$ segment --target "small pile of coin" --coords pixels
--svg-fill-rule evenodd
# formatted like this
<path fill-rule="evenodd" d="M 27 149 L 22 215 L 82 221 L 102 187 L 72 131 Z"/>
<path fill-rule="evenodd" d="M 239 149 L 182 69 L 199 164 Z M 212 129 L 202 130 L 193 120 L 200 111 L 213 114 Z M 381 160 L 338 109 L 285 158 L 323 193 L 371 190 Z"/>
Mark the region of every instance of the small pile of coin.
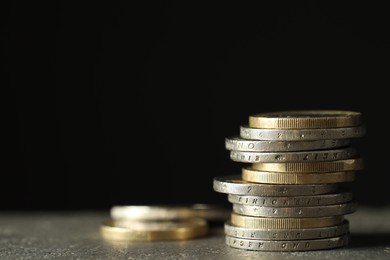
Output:
<path fill-rule="evenodd" d="M 363 158 L 359 157 L 356 148 L 352 146 L 352 139 L 364 136 L 366 132 L 361 113 L 353 111 L 318 110 L 284 111 L 249 115 L 249 124 L 240 126 L 240 135 L 225 139 L 225 148 L 230 151 L 230 157 L 233 161 L 243 163 L 241 175 L 215 177 L 213 183 L 214 191 L 228 194 L 228 201 L 232 203 L 232 210 L 230 218 L 224 225 L 226 245 L 236 248 L 263 251 L 303 251 L 336 248 L 350 243 L 349 221 L 343 216 L 357 211 L 357 204 L 353 199 L 351 191 L 344 184 L 354 182 L 356 172 L 363 169 Z"/>
<path fill-rule="evenodd" d="M 210 223 L 223 221 L 227 219 L 229 212 L 224 208 L 209 204 L 194 204 L 192 205 L 119 205 L 111 207 L 110 212 L 110 218 L 102 223 L 100 227 L 100 232 L 103 238 L 109 241 L 155 241 L 178 240 L 187 240 L 202 237 L 207 235 L 209 231 L 209 225 Z"/>

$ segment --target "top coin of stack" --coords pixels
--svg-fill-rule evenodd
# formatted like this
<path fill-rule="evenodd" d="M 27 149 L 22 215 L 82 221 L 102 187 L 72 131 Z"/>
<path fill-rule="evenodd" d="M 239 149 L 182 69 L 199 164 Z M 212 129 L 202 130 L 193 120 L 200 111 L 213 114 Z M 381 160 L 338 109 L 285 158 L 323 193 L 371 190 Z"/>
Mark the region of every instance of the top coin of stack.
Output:
<path fill-rule="evenodd" d="M 340 247 L 349 243 L 348 220 L 344 219 L 344 215 L 352 213 L 357 210 L 357 205 L 352 199 L 352 194 L 342 188 L 340 184 L 354 181 L 355 172 L 363 169 L 363 159 L 359 157 L 357 151 L 351 144 L 351 139 L 364 136 L 365 130 L 361 113 L 353 111 L 325 110 L 299 110 L 295 111 L 284 111 L 256 114 L 249 116 L 249 124 L 240 127 L 240 136 L 225 138 L 225 148 L 230 151 L 230 157 L 233 161 L 250 164 L 250 167 L 243 167 L 241 176 L 228 176 L 214 178 L 214 191 L 229 194 L 228 201 L 234 204 L 230 220 L 225 223 L 226 243 L 230 246 L 249 250 L 278 251 L 301 251 Z"/>

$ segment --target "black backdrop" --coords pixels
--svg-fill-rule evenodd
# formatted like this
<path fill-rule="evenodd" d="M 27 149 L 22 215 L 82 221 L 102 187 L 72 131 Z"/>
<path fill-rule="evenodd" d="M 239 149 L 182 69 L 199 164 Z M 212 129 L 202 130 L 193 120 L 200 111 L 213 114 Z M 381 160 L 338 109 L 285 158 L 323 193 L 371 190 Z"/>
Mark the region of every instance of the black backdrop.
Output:
<path fill-rule="evenodd" d="M 387 165 L 388 133 L 388 76 L 389 48 L 388 17 L 386 9 L 373 3 L 304 1 L 253 5 L 241 2 L 189 2 L 129 3 L 135 1 L 80 3 L 74 4 L 64 1 L 49 5 L 33 3 L 9 3 L 2 18 L 6 85 L 4 89 L 11 90 L 10 96 L 4 95 L 7 104 L 3 124 L 6 154 L 2 172 L 1 209 L 8 210 L 106 209 L 115 204 L 144 204 L 209 203 L 226 204 L 226 195 L 212 191 L 212 177 L 240 173 L 240 165 L 230 160 L 224 145 L 224 138 L 239 133 L 239 126 L 246 123 L 250 114 L 266 111 L 298 109 L 343 109 L 363 112 L 368 134 L 354 143 L 366 161 L 366 169 L 358 174 L 353 184 L 355 197 L 360 204 L 381 206 L 388 204 L 389 175 Z"/>

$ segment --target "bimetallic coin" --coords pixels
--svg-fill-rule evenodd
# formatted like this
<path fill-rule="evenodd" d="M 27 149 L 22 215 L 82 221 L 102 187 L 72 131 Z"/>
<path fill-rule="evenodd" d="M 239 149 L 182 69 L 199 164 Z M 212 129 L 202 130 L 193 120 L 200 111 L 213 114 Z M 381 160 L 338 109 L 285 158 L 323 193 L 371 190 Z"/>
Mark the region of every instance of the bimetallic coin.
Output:
<path fill-rule="evenodd" d="M 364 163 L 363 158 L 355 158 L 349 159 L 330 161 L 322 162 L 303 162 L 281 163 L 253 163 L 252 166 L 253 169 L 261 171 L 280 172 L 292 172 L 301 173 L 305 172 L 314 173 L 325 172 L 348 171 L 353 171 L 362 170 L 364 167 Z"/>
<path fill-rule="evenodd" d="M 297 151 L 319 150 L 335 148 L 345 147 L 351 144 L 350 139 L 342 139 L 322 140 L 300 141 L 299 142 L 293 141 L 279 141 L 253 140 L 245 139 L 238 137 L 233 137 L 229 138 L 225 138 L 225 148 L 228 150 L 245 151 L 260 152 L 264 152 Z"/>
<path fill-rule="evenodd" d="M 223 207 L 215 205 L 207 204 L 195 204 L 191 205 L 119 205 L 111 207 L 110 214 L 112 219 L 123 219 L 146 220 L 168 220 L 199 217 L 204 218 L 207 220 L 224 220 L 228 219 L 230 215 L 230 211 Z"/>
<path fill-rule="evenodd" d="M 326 184 L 304 185 L 282 185 L 264 184 L 249 182 L 242 180 L 241 175 L 233 175 L 229 176 L 225 176 L 215 177 L 213 180 L 213 187 L 214 191 L 222 193 L 242 195 L 265 196 L 296 196 L 315 195 L 333 193 L 339 191 L 341 185 L 337 184 Z"/>
<path fill-rule="evenodd" d="M 296 207 L 272 207 L 256 206 L 240 204 L 233 204 L 233 212 L 244 215 L 248 216 L 271 217 L 286 217 L 290 218 L 315 217 L 320 217 L 351 214 L 357 210 L 357 203 L 351 202 L 347 203 L 332 205 L 314 206 Z"/>
<path fill-rule="evenodd" d="M 354 157 L 357 153 L 356 149 L 352 147 L 345 148 L 325 150 L 308 151 L 286 152 L 256 152 L 236 151 L 234 150 L 230 151 L 230 157 L 233 161 L 247 163 L 256 163 L 291 162 L 320 162 L 347 159 Z"/>
<path fill-rule="evenodd" d="M 242 179 L 248 182 L 261 183 L 284 184 L 310 184 L 333 183 L 338 183 L 351 182 L 355 180 L 355 171 L 336 172 L 314 173 L 288 173 L 270 172 L 266 172 L 254 170 L 250 168 L 242 168 Z"/>
<path fill-rule="evenodd" d="M 261 113 L 252 115 L 249 116 L 249 126 L 255 128 L 282 129 L 302 129 L 325 128 L 330 128 L 351 127 L 361 125 L 363 121 L 362 114 L 359 112 L 352 111 L 332 110 L 295 110 L 290 111 L 281 111 Z"/>
<path fill-rule="evenodd" d="M 232 247 L 246 250 L 261 251 L 286 251 L 288 252 L 301 251 L 322 250 L 342 247 L 348 245 L 350 242 L 350 237 L 349 233 L 344 235 L 336 237 L 328 238 L 316 239 L 302 240 L 276 241 L 268 240 L 248 239 L 244 239 L 225 235 L 225 241 L 227 245 Z"/>
<path fill-rule="evenodd" d="M 342 193 L 324 194 L 320 195 L 298 196 L 275 197 L 271 196 L 252 196 L 242 195 L 228 194 L 228 201 L 232 203 L 239 204 L 255 206 L 272 207 L 295 207 L 318 206 L 339 204 L 348 202 L 352 201 L 353 197 L 352 192 L 340 192 Z"/>
<path fill-rule="evenodd" d="M 104 239 L 123 241 L 139 241 L 184 240 L 190 239 L 206 235 L 208 232 L 208 225 L 206 220 L 202 218 L 187 218 L 187 219 L 163 221 L 152 221 L 120 220 L 108 220 L 102 223 L 100 227 L 100 233 Z"/>
<path fill-rule="evenodd" d="M 341 224 L 327 227 L 314 228 L 298 229 L 268 229 L 246 228 L 233 225 L 230 221 L 226 221 L 224 225 L 224 231 L 226 235 L 239 238 L 248 239 L 276 240 L 294 240 L 317 239 L 326 238 L 340 236 L 349 233 L 349 220 L 345 220 Z"/>
<path fill-rule="evenodd" d="M 352 127 L 335 128 L 321 129 L 296 129 L 298 130 L 290 129 L 265 129 L 253 128 L 246 126 L 240 126 L 240 137 L 244 139 L 259 140 L 284 141 L 304 141 L 313 140 L 336 139 L 347 139 L 358 138 L 364 136 L 366 132 L 366 127 L 363 125 L 360 126 Z"/>
<path fill-rule="evenodd" d="M 247 228 L 270 229 L 293 229 L 310 228 L 325 227 L 337 225 L 341 224 L 344 220 L 344 216 L 342 215 L 327 216 L 321 217 L 304 217 L 300 218 L 274 217 L 259 217 L 243 215 L 233 212 L 232 211 L 230 220 L 233 225 Z"/>

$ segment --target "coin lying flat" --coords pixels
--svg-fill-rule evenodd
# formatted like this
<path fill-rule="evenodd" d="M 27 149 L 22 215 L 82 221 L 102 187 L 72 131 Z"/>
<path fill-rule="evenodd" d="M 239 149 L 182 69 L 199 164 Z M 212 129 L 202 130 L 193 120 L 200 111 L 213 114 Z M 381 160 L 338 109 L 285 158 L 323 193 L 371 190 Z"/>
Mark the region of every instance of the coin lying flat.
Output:
<path fill-rule="evenodd" d="M 283 141 L 306 141 L 311 140 L 344 139 L 358 138 L 364 136 L 366 132 L 366 127 L 363 125 L 353 127 L 349 127 L 316 129 L 274 129 L 254 128 L 242 125 L 240 128 L 240 137 L 245 139 L 258 140 Z"/>
<path fill-rule="evenodd" d="M 333 183 L 340 183 L 351 182 L 355 180 L 355 171 L 336 172 L 314 173 L 288 173 L 270 172 L 266 172 L 254 170 L 250 168 L 242 168 L 242 179 L 249 182 L 261 183 L 266 184 L 266 183 L 275 184 L 310 184 Z"/>
<path fill-rule="evenodd" d="M 320 217 L 306 217 L 298 218 L 276 217 L 259 217 L 243 215 L 233 212 L 232 211 L 230 220 L 233 225 L 247 228 L 272 229 L 291 229 L 312 228 L 332 226 L 340 224 L 344 221 L 344 215 L 339 215 Z"/>
<path fill-rule="evenodd" d="M 303 162 L 281 163 L 253 163 L 252 166 L 253 169 L 261 171 L 282 172 L 293 172 L 300 173 L 307 172 L 311 173 L 343 171 L 353 171 L 362 170 L 364 167 L 364 163 L 363 158 L 351 158 L 353 159 L 336 160 L 332 161 L 320 162 Z"/>
<path fill-rule="evenodd" d="M 204 218 L 207 220 L 224 220 L 228 219 L 230 214 L 229 210 L 223 207 L 215 205 L 207 204 L 202 204 L 198 204 L 186 205 L 119 205 L 111 207 L 110 214 L 112 219 L 158 220 L 169 220 L 178 219 L 199 217 Z"/>
<path fill-rule="evenodd" d="M 357 203 L 353 202 L 349 202 L 347 203 L 338 204 L 332 205 L 314 206 L 294 207 L 272 207 L 256 206 L 240 204 L 233 203 L 233 212 L 243 215 L 249 216 L 272 217 L 286 217 L 290 218 L 297 217 L 295 218 L 308 217 L 320 217 L 351 214 L 357 210 Z"/>
<path fill-rule="evenodd" d="M 224 231 L 226 235 L 239 238 L 246 239 L 276 240 L 293 240 L 316 239 L 334 237 L 343 235 L 349 233 L 349 220 L 344 220 L 341 224 L 325 227 L 316 228 L 294 229 L 271 229 L 267 228 L 263 229 L 253 228 L 246 228 L 233 225 L 230 221 L 226 221 L 224 225 Z"/>
<path fill-rule="evenodd" d="M 309 141 L 278 141 L 256 140 L 244 139 L 240 137 L 234 136 L 235 137 L 225 138 L 225 148 L 228 150 L 246 151 L 259 152 L 264 152 L 297 151 L 320 150 L 335 148 L 345 147 L 351 144 L 350 139 L 313 140 Z"/>
<path fill-rule="evenodd" d="M 123 241 L 150 241 L 173 240 L 185 240 L 203 236 L 208 233 L 208 225 L 206 220 L 201 218 L 186 218 L 188 219 L 183 219 L 159 221 L 153 220 L 154 221 L 118 220 L 108 220 L 102 223 L 100 227 L 100 233 L 104 239 Z"/>
<path fill-rule="evenodd" d="M 353 196 L 352 192 L 339 192 L 341 193 L 323 194 L 319 195 L 297 196 L 286 196 L 282 197 L 268 196 L 254 196 L 242 195 L 228 194 L 228 201 L 232 203 L 239 204 L 255 206 L 272 207 L 297 207 L 316 206 L 331 205 L 344 203 L 352 201 Z"/>
<path fill-rule="evenodd" d="M 314 195 L 332 193 L 337 192 L 341 187 L 336 183 L 329 184 L 327 183 L 323 184 L 305 185 L 307 184 L 297 185 L 264 184 L 244 181 L 240 175 L 232 175 L 230 176 L 225 176 L 215 177 L 213 180 L 213 188 L 216 192 L 232 194 L 243 195 L 266 196 L 297 196 Z"/>
<path fill-rule="evenodd" d="M 230 157 L 233 161 L 247 163 L 256 163 L 291 162 L 321 162 L 338 160 L 347 159 L 354 157 L 357 153 L 356 149 L 352 147 L 346 147 L 346 148 L 323 150 L 309 151 L 283 152 L 256 152 L 236 151 L 234 150 L 230 151 Z"/>
<path fill-rule="evenodd" d="M 239 238 L 226 235 L 225 238 L 225 243 L 230 246 L 236 248 L 248 250 L 259 251 L 287 251 L 289 252 L 300 251 L 321 250 L 342 247 L 348 245 L 350 242 L 350 235 L 348 234 L 336 237 L 318 239 L 300 240 L 278 241 L 270 240 L 248 239 Z"/>
<path fill-rule="evenodd" d="M 290 111 L 279 111 L 262 113 L 251 115 L 249 117 L 249 126 L 255 128 L 285 129 L 300 129 L 323 128 L 330 128 L 351 127 L 361 125 L 363 121 L 362 114 L 359 112 L 353 111 L 331 110 L 294 110 Z"/>

